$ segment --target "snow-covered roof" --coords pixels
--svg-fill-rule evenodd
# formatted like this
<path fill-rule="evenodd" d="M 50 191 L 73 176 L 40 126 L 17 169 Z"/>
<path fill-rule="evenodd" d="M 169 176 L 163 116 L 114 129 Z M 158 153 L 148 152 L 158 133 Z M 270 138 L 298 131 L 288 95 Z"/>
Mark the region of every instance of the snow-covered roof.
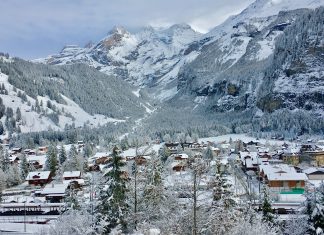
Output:
<path fill-rule="evenodd" d="M 245 167 L 252 167 L 253 165 L 257 165 L 261 163 L 261 160 L 259 159 L 258 154 L 257 152 L 240 152 L 241 161 L 247 166 Z"/>
<path fill-rule="evenodd" d="M 280 174 L 287 173 L 292 174 L 296 173 L 296 172 L 295 168 L 290 166 L 286 164 L 279 164 L 275 165 L 265 164 L 261 164 L 259 167 L 260 171 L 263 171 L 265 175 L 276 174 Z"/>
<path fill-rule="evenodd" d="M 317 172 L 322 172 L 324 175 L 324 168 L 320 168 L 310 167 L 311 168 L 304 169 L 303 172 L 308 175 L 309 174 L 311 174 Z"/>
<path fill-rule="evenodd" d="M 98 152 L 92 157 L 90 157 L 95 159 L 103 157 L 107 157 L 112 154 L 110 153 L 112 152 Z"/>
<path fill-rule="evenodd" d="M 179 157 L 183 159 L 187 159 L 189 156 L 187 154 L 183 153 L 181 154 L 172 154 L 171 157 Z"/>
<path fill-rule="evenodd" d="M 37 171 L 33 172 L 29 172 L 29 173 L 26 178 L 27 182 L 29 180 L 33 180 L 38 179 L 36 180 L 48 179 L 50 175 L 50 171 Z"/>
<path fill-rule="evenodd" d="M 37 155 L 39 156 L 33 155 L 29 155 L 31 156 L 27 156 L 27 161 L 31 163 L 35 162 L 39 162 L 40 165 L 45 165 L 46 159 L 46 155 Z"/>
<path fill-rule="evenodd" d="M 15 155 L 10 155 L 9 157 L 9 161 L 12 162 L 16 160 L 16 159 L 19 160 L 19 158 Z"/>
<path fill-rule="evenodd" d="M 63 184 L 67 184 L 68 185 L 72 182 L 76 182 L 80 185 L 84 185 L 85 183 L 84 179 L 73 179 L 71 180 L 63 180 Z"/>
<path fill-rule="evenodd" d="M 274 174 L 268 174 L 267 176 L 268 180 L 272 180 L 271 181 L 275 180 L 282 181 L 288 181 L 303 180 L 307 180 L 308 178 L 305 173 L 282 173 L 278 174 L 272 173 Z"/>
<path fill-rule="evenodd" d="M 180 162 L 172 162 L 171 164 L 171 168 L 175 167 L 176 166 L 183 166 L 181 167 L 185 166 L 185 164 Z"/>
<path fill-rule="evenodd" d="M 41 192 L 42 195 L 55 194 L 64 194 L 68 186 L 68 184 L 61 183 L 57 184 L 51 183 L 45 186 Z"/>
<path fill-rule="evenodd" d="M 260 147 L 259 149 L 258 147 L 258 152 L 261 153 L 268 153 L 270 151 L 269 148 L 264 147 Z"/>
<path fill-rule="evenodd" d="M 67 171 L 63 173 L 63 178 L 70 177 L 80 177 L 81 176 L 81 172 L 79 171 Z"/>

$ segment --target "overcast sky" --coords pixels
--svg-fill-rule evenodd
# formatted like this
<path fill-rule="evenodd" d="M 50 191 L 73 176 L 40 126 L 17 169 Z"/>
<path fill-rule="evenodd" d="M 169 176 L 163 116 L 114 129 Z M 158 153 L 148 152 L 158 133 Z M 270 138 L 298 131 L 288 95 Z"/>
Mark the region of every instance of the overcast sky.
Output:
<path fill-rule="evenodd" d="M 204 33 L 221 23 L 229 16 L 238 13 L 254 1 L 252 0 L 0 0 L 0 52 L 7 52 L 11 55 L 29 59 L 43 57 L 47 55 L 59 52 L 65 44 L 77 44 L 82 46 L 91 40 L 95 42 L 104 37 L 114 25 L 118 25 L 123 26 L 131 32 L 136 32 L 140 28 L 147 25 L 164 27 L 177 23 L 188 23 L 196 30 Z"/>

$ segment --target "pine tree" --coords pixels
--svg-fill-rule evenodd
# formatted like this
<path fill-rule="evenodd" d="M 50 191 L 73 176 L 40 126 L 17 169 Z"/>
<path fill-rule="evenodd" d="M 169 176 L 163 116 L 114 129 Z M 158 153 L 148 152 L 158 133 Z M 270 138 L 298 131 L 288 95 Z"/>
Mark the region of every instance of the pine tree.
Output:
<path fill-rule="evenodd" d="M 225 177 L 221 176 L 217 174 L 212 184 L 213 190 L 213 200 L 211 208 L 207 207 L 205 213 L 208 216 L 205 223 L 206 223 L 203 227 L 211 234 L 227 234 L 227 231 L 233 227 L 233 225 L 238 218 L 238 216 L 241 212 L 240 208 L 236 204 L 234 199 L 233 193 L 230 189 L 230 185 Z"/>
<path fill-rule="evenodd" d="M 214 156 L 214 153 L 210 146 L 208 146 L 203 155 L 204 159 L 208 160 L 209 161 L 213 160 Z"/>
<path fill-rule="evenodd" d="M 263 189 L 263 199 L 262 208 L 263 220 L 264 222 L 273 223 L 274 221 L 274 217 L 273 212 L 270 201 L 269 200 L 269 196 L 268 191 L 265 186 Z"/>
<path fill-rule="evenodd" d="M 55 147 L 52 145 L 50 145 L 47 152 L 46 160 L 45 164 L 46 168 L 46 170 L 49 170 L 53 176 L 54 176 L 57 169 L 58 163 L 57 158 L 57 154 L 56 147 Z"/>
<path fill-rule="evenodd" d="M 121 169 L 124 165 L 120 156 L 119 155 L 119 151 L 117 147 L 114 147 L 112 153 L 112 169 L 107 173 L 104 176 L 106 180 L 106 188 L 101 191 L 100 196 L 100 203 L 97 209 L 100 214 L 98 223 L 104 224 L 102 234 L 109 234 L 112 230 L 118 226 L 125 230 L 127 226 L 125 219 L 128 207 L 126 200 L 126 183 L 122 173 Z"/>
<path fill-rule="evenodd" d="M 5 150 L 5 152 L 3 158 L 2 166 L 2 170 L 5 172 L 9 169 L 10 163 L 10 156 L 8 150 Z"/>
<path fill-rule="evenodd" d="M 15 165 L 10 165 L 6 172 L 5 172 L 7 175 L 7 185 L 10 187 L 17 185 L 21 182 L 19 171 L 18 167 L 14 164 Z"/>
<path fill-rule="evenodd" d="M 27 155 L 23 155 L 21 160 L 20 163 L 20 171 L 21 179 L 24 180 L 25 180 L 29 172 L 29 168 L 26 156 Z"/>
<path fill-rule="evenodd" d="M 4 132 L 4 129 L 2 121 L 0 121 L 0 134 L 1 136 Z"/>
<path fill-rule="evenodd" d="M 90 144 L 86 143 L 84 147 L 83 154 L 84 152 L 84 157 L 87 158 L 89 158 L 92 154 L 92 149 Z"/>
<path fill-rule="evenodd" d="M 61 165 L 65 162 L 67 158 L 66 155 L 65 146 L 64 148 L 63 144 L 61 144 L 59 154 L 59 161 Z"/>
<path fill-rule="evenodd" d="M 21 120 L 22 116 L 21 113 L 19 106 L 16 110 L 16 120 L 17 122 Z"/>
<path fill-rule="evenodd" d="M 67 193 L 68 196 L 66 198 L 67 207 L 73 210 L 79 210 L 80 208 L 80 204 L 78 200 L 78 198 L 76 194 L 76 191 L 72 188 L 70 188 Z"/>
<path fill-rule="evenodd" d="M 161 150 L 160 152 L 161 158 L 162 161 L 165 162 L 171 154 L 170 150 L 164 145 Z"/>

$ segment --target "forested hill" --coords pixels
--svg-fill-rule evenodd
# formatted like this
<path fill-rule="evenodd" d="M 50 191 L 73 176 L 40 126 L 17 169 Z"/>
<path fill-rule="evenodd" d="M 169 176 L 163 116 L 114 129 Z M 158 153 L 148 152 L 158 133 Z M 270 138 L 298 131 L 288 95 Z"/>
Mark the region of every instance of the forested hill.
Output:
<path fill-rule="evenodd" d="M 9 83 L 15 87 L 21 90 L 34 99 L 38 96 L 47 96 L 52 100 L 64 104 L 65 102 L 62 96 L 63 95 L 69 98 L 90 114 L 102 114 L 113 118 L 138 117 L 142 116 L 145 111 L 144 103 L 148 103 L 140 96 L 138 97 L 134 92 L 136 89 L 126 82 L 111 76 L 102 73 L 84 64 L 78 64 L 59 66 L 52 66 L 41 64 L 36 64 L 15 58 L 11 63 L 0 61 L 0 66 L 2 73 L 7 74 Z"/>

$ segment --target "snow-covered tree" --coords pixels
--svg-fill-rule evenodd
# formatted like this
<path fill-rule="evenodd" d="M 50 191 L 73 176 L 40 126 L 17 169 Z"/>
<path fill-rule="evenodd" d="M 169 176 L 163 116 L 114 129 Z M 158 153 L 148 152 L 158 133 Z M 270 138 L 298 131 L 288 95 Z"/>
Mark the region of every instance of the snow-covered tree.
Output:
<path fill-rule="evenodd" d="M 27 160 L 26 155 L 23 155 L 20 162 L 20 171 L 21 179 L 24 180 L 25 180 L 29 172 L 29 165 Z"/>
<path fill-rule="evenodd" d="M 101 232 L 103 234 L 109 234 L 112 230 L 118 226 L 122 228 L 122 230 L 126 230 L 127 226 L 127 222 L 125 219 L 128 212 L 128 207 L 126 197 L 126 181 L 124 177 L 121 169 L 124 165 L 120 156 L 118 148 L 114 146 L 112 153 L 112 168 L 104 176 L 106 179 L 105 185 L 102 190 L 100 194 L 100 199 L 99 204 L 97 210 L 99 214 L 98 222 L 103 228 Z"/>
<path fill-rule="evenodd" d="M 237 220 L 231 228 L 225 233 L 223 234 L 232 235 L 276 235 L 280 234 L 278 228 L 273 226 L 273 225 L 263 221 L 262 216 L 261 216 L 252 210 L 247 208 L 248 212 L 246 213 L 241 214 Z"/>
<path fill-rule="evenodd" d="M 172 141 L 171 138 L 170 134 L 165 134 L 163 137 L 163 141 L 166 143 L 170 143 Z"/>
<path fill-rule="evenodd" d="M 61 165 L 66 161 L 67 157 L 66 158 L 66 153 L 65 148 L 63 144 L 61 144 L 59 152 L 59 161 Z"/>
<path fill-rule="evenodd" d="M 296 214 L 292 214 L 287 218 L 283 227 L 283 233 L 286 235 L 302 235 L 307 234 L 307 232 L 309 228 L 308 219 L 307 221 L 307 216 L 303 215 Z"/>
<path fill-rule="evenodd" d="M 2 170 L 5 172 L 9 169 L 10 165 L 10 156 L 8 150 L 5 150 L 3 157 L 2 164 Z M 2 152 L 1 155 L 2 157 Z"/>
<path fill-rule="evenodd" d="M 309 223 L 308 233 L 313 234 L 317 234 L 318 231 L 324 230 L 324 183 L 321 183 L 320 187 L 316 188 L 314 192 L 310 194 L 310 192 L 306 194 L 305 209 L 305 213 L 307 214 L 308 218 L 308 225 Z"/>
<path fill-rule="evenodd" d="M 58 165 L 57 155 L 57 151 L 55 146 L 54 145 L 50 145 L 47 152 L 46 156 L 45 169 L 50 171 L 52 175 L 55 175 Z"/>
<path fill-rule="evenodd" d="M 208 211 L 208 217 L 205 224 L 204 223 L 205 230 L 210 232 L 214 234 L 226 234 L 233 226 L 239 217 L 240 211 L 233 198 L 233 193 L 230 189 L 230 186 L 225 178 L 217 174 L 215 179 L 212 183 L 213 191 L 213 200 L 211 208 Z"/>
<path fill-rule="evenodd" d="M 265 222 L 272 223 L 274 222 L 274 216 L 271 204 L 269 197 L 269 193 L 266 187 L 263 187 L 263 196 L 262 209 L 263 219 Z"/>
<path fill-rule="evenodd" d="M 21 182 L 21 180 L 18 167 L 14 164 L 15 165 L 10 165 L 5 173 L 6 173 L 7 177 L 7 185 L 10 187 L 17 185 Z"/>
<path fill-rule="evenodd" d="M 48 234 L 55 235 L 61 235 L 65 234 L 74 235 L 79 235 L 81 234 L 86 235 L 90 235 L 97 234 L 94 226 L 92 220 L 92 216 L 90 213 L 83 209 L 84 210 L 69 210 L 64 213 L 56 220 L 52 224 L 49 229 Z M 43 234 L 47 234 L 46 230 Z"/>
<path fill-rule="evenodd" d="M 86 143 L 84 147 L 83 154 L 85 158 L 89 158 L 92 154 L 93 150 L 91 145 L 88 143 Z"/>
<path fill-rule="evenodd" d="M 212 146 L 208 146 L 206 150 L 205 150 L 203 154 L 203 158 L 207 160 L 208 161 L 209 161 L 213 160 L 214 156 L 214 153 L 211 147 Z"/>

